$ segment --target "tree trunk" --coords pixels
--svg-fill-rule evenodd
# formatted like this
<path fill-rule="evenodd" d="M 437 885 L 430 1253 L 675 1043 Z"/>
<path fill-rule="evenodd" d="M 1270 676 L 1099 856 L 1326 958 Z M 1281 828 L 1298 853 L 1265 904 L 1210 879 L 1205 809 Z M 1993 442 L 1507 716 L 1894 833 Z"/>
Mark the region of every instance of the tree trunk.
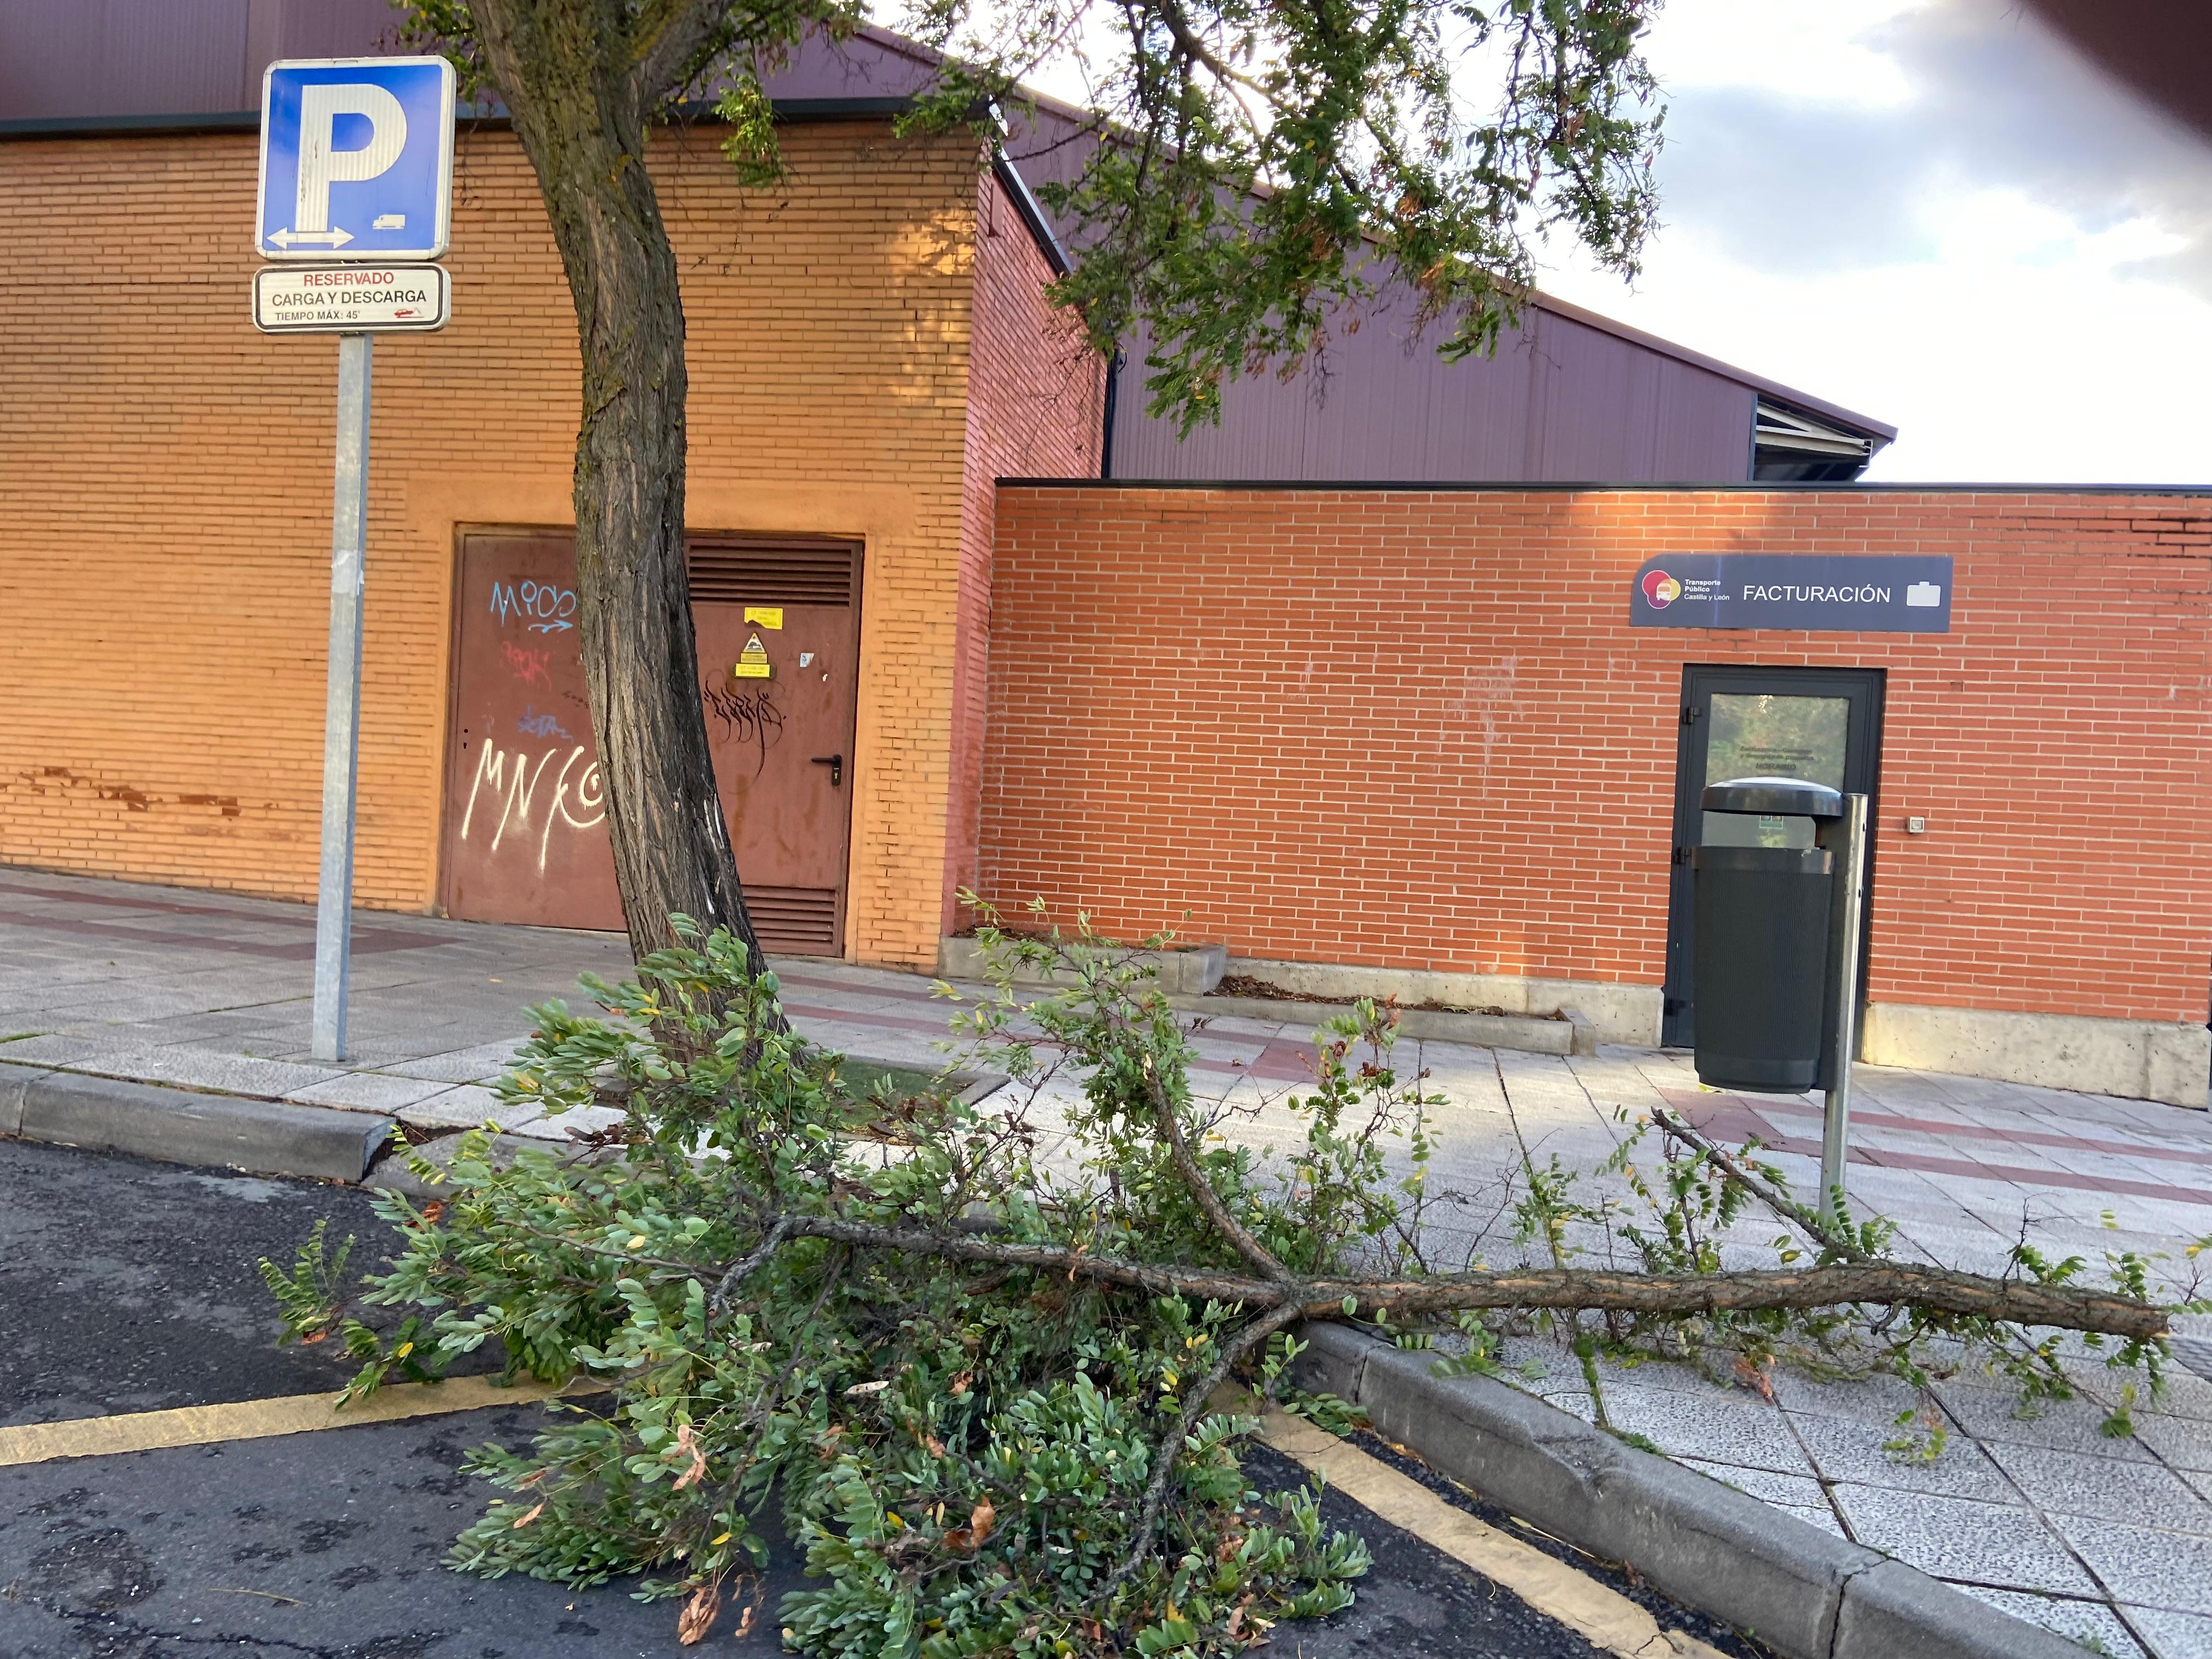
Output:
<path fill-rule="evenodd" d="M 674 941 L 669 917 L 687 915 L 708 929 L 724 926 L 744 942 L 755 973 L 763 968 L 716 790 L 701 698 L 684 545 L 686 440 L 684 333 L 677 267 L 645 161 L 646 118 L 659 88 L 641 88 L 623 0 L 468 0 L 486 65 L 536 173 L 576 309 L 582 370 L 582 410 L 574 478 L 580 633 L 619 890 L 633 951 L 639 957 Z"/>

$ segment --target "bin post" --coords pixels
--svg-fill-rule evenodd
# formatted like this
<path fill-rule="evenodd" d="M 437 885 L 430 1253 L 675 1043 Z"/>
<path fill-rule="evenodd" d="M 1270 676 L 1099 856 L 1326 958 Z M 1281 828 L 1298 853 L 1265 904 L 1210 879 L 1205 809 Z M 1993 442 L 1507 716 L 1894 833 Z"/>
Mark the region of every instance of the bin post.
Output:
<path fill-rule="evenodd" d="M 1833 1046 L 1825 1067 L 1831 1080 L 1825 1101 L 1819 1216 L 1826 1223 L 1837 1219 L 1838 1199 L 1845 1190 L 1851 1066 L 1856 1054 L 1859 993 L 1858 971 L 1868 834 L 1869 799 L 1863 793 L 1844 796 L 1844 812 L 1837 825 L 1842 844 L 1834 849 L 1837 901 L 1832 907 L 1829 983 L 1836 1002 L 1832 1018 Z"/>

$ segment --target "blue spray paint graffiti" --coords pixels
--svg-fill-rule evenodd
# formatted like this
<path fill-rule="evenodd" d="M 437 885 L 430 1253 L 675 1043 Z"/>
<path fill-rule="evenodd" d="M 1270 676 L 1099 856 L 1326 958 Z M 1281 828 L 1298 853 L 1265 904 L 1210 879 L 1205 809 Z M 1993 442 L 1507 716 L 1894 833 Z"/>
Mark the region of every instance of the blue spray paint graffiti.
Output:
<path fill-rule="evenodd" d="M 518 729 L 522 734 L 539 737 L 554 736 L 567 738 L 571 735 L 560 725 L 555 714 L 535 715 L 528 704 L 523 714 L 517 721 Z"/>
<path fill-rule="evenodd" d="M 572 629 L 578 600 L 574 590 L 526 580 L 518 584 L 493 582 L 489 608 L 502 626 L 510 616 L 523 619 L 532 632 L 548 633 Z"/>

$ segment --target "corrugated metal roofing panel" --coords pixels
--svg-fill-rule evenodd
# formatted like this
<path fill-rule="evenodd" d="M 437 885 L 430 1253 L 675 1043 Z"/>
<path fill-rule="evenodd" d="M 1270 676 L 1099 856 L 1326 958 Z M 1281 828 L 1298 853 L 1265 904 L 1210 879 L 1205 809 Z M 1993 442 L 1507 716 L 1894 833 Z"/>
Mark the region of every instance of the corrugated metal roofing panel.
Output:
<path fill-rule="evenodd" d="M 1352 480 L 1616 478 L 1624 482 L 1739 481 L 1749 477 L 1754 392 L 1727 378 L 1542 309 L 1526 312 L 1521 329 L 1505 335 L 1495 356 L 1447 362 L 1435 354 L 1436 336 L 1416 333 L 1412 300 L 1402 295 L 1330 343 L 1324 366 L 1289 379 L 1249 377 L 1224 388 L 1221 423 L 1177 439 L 1172 420 L 1146 414 L 1141 343 L 1123 370 L 1114 445 L 1114 471 L 1127 477 Z"/>

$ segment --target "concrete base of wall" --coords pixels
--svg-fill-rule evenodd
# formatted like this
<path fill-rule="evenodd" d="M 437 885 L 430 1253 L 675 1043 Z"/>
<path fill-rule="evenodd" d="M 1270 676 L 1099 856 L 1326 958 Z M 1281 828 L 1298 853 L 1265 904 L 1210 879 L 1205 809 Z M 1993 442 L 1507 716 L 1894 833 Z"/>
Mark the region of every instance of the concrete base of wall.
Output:
<path fill-rule="evenodd" d="M 2110 1018 L 1877 1003 L 1867 1008 L 1859 1058 L 1869 1063 L 1965 1074 L 2034 1085 L 2152 1100 L 2201 1109 L 2208 1105 L 2208 1072 L 2212 1072 L 2212 1032 L 2204 1026 Z"/>
<path fill-rule="evenodd" d="M 1227 973 L 1254 977 L 1291 993 L 1324 998 L 1395 995 L 1403 1006 L 1434 1003 L 1461 1009 L 1498 1008 L 1512 1015 L 1550 1016 L 1572 1009 L 1586 1018 L 1599 1042 L 1654 1048 L 1659 1042 L 1662 997 L 1660 987 L 1511 975 L 1431 971 L 1231 957 Z"/>
<path fill-rule="evenodd" d="M 1219 982 L 1228 959 L 1224 945 L 1203 945 L 1159 951 L 1136 951 L 1132 957 L 1153 969 L 1159 989 L 1171 995 L 1202 996 Z M 988 977 L 983 946 L 974 938 L 946 937 L 940 939 L 938 962 L 939 976 L 950 980 L 981 981 Z M 1063 969 L 1048 974 L 1023 963 L 1012 975 L 1012 982 L 1023 984 L 1075 983 L 1075 975 Z"/>

